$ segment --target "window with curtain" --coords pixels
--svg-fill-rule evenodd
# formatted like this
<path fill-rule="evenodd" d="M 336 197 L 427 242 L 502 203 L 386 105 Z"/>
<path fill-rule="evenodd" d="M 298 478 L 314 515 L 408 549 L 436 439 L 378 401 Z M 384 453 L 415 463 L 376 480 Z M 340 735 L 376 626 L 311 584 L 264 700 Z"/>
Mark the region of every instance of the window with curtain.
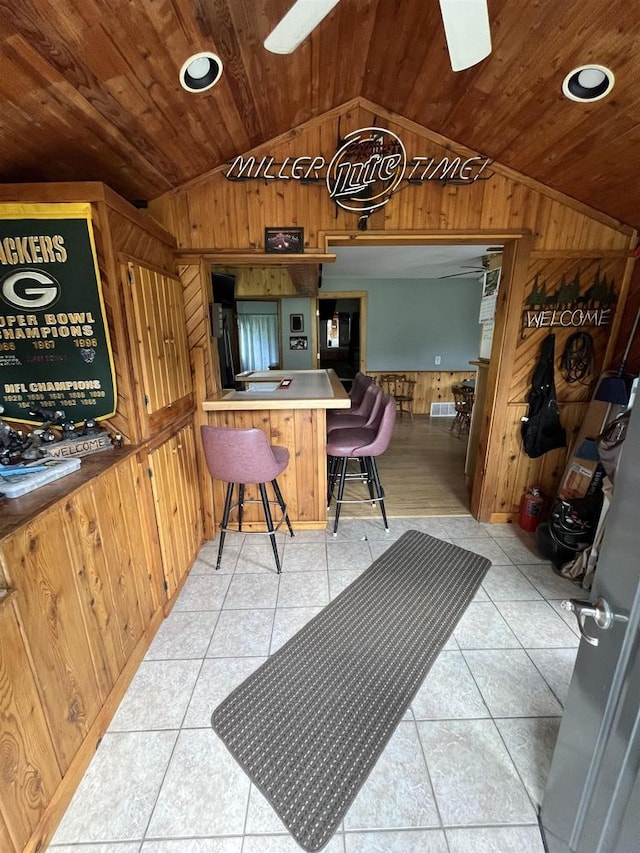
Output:
<path fill-rule="evenodd" d="M 276 314 L 237 314 L 239 343 L 240 368 L 242 372 L 249 370 L 268 370 L 270 365 L 279 361 L 278 331 L 278 318 Z"/>

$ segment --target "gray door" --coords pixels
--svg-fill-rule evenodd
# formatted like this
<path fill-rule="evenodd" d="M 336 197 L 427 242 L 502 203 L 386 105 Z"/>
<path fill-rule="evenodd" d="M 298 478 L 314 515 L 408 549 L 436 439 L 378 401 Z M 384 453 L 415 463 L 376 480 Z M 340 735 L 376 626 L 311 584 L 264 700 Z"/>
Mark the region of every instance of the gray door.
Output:
<path fill-rule="evenodd" d="M 598 642 L 596 646 L 582 638 L 541 810 L 541 822 L 549 853 L 638 853 L 640 846 L 640 631 L 640 404 L 636 402 L 622 451 L 612 500 L 590 600 L 598 605 L 596 616 L 583 616 L 583 632 Z"/>

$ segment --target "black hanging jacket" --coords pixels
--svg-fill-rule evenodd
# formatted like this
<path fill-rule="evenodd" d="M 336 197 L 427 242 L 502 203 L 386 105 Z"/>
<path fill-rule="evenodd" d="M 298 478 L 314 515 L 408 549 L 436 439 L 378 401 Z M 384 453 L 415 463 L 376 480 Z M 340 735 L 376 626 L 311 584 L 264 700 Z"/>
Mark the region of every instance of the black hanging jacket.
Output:
<path fill-rule="evenodd" d="M 542 344 L 538 363 L 533 373 L 531 388 L 528 399 L 528 416 L 522 419 L 521 434 L 525 453 L 532 458 L 536 458 L 554 449 L 566 446 L 566 433 L 560 422 L 559 412 L 554 381 L 554 357 L 555 335 L 549 333 Z"/>

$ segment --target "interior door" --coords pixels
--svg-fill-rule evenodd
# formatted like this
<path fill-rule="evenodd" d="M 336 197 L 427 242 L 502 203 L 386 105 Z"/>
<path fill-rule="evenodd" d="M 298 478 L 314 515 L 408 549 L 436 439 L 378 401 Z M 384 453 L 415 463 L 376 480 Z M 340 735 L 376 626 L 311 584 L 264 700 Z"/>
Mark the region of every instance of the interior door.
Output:
<path fill-rule="evenodd" d="M 595 616 L 583 616 L 583 634 L 541 810 L 541 822 L 549 853 L 636 853 L 640 848 L 640 789 L 638 779 L 640 760 L 640 527 L 638 511 L 640 486 L 640 406 L 635 404 L 621 456 L 604 538 L 600 552 L 591 601 L 599 604 Z"/>

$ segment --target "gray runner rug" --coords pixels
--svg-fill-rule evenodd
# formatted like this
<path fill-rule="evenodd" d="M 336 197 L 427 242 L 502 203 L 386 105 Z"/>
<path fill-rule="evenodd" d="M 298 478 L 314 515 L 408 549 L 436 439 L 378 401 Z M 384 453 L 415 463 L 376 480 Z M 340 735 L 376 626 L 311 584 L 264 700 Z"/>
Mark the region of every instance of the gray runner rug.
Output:
<path fill-rule="evenodd" d="M 330 840 L 490 566 L 490 560 L 411 529 L 234 691 L 213 711 L 212 726 L 235 758 L 270 803 L 298 843 L 307 851 L 318 851 Z"/>

